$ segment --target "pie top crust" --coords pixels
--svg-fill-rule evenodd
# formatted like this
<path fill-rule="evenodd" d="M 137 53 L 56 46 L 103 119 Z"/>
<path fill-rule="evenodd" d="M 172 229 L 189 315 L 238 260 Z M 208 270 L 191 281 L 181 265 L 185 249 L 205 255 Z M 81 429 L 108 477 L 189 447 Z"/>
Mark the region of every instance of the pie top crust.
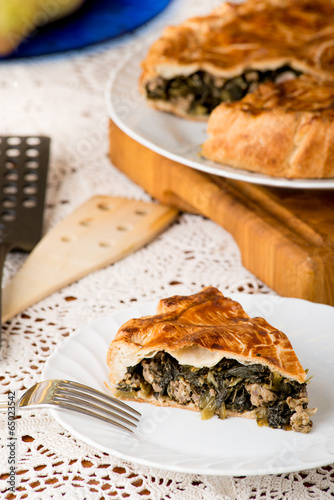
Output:
<path fill-rule="evenodd" d="M 207 16 L 191 18 L 178 26 L 166 28 L 161 38 L 152 45 L 142 65 L 141 85 L 144 86 L 145 82 L 159 75 L 166 79 L 181 75 L 189 75 L 201 69 L 217 76 L 230 77 L 241 73 L 246 69 L 274 69 L 288 64 L 294 69 L 324 80 L 334 80 L 334 0 L 249 0 L 242 4 L 225 3 Z"/>

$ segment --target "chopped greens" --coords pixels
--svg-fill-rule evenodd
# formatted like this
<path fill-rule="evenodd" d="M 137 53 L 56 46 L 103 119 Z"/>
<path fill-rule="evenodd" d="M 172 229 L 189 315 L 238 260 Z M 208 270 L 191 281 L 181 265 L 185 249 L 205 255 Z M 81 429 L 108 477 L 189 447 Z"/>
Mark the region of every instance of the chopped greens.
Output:
<path fill-rule="evenodd" d="M 117 386 L 118 393 L 124 397 L 138 394 L 142 397 L 150 395 L 156 398 L 169 399 L 182 405 L 193 404 L 198 407 L 204 420 L 216 415 L 224 420 L 227 410 L 238 413 L 255 410 L 256 417 L 259 425 L 267 425 L 274 428 L 288 428 L 294 410 L 287 404 L 287 397 L 298 398 L 305 392 L 306 384 L 302 384 L 283 377 L 277 373 L 260 364 L 242 364 L 235 360 L 224 358 L 213 367 L 196 368 L 188 365 L 180 365 L 176 359 L 164 352 L 159 352 L 152 358 L 145 358 L 137 366 L 129 367 L 125 377 Z"/>
<path fill-rule="evenodd" d="M 275 70 L 259 71 L 251 69 L 238 76 L 228 79 L 213 75 L 203 71 L 198 71 L 188 76 L 178 76 L 169 80 L 161 77 L 160 76 L 147 82 L 145 87 L 147 99 L 168 101 L 183 106 L 185 112 L 191 115 L 204 116 L 210 114 L 212 110 L 222 102 L 228 102 L 240 100 L 248 93 L 254 91 L 260 83 L 268 80 L 276 82 L 286 75 L 291 78 L 302 74 L 288 66 L 284 66 Z"/>

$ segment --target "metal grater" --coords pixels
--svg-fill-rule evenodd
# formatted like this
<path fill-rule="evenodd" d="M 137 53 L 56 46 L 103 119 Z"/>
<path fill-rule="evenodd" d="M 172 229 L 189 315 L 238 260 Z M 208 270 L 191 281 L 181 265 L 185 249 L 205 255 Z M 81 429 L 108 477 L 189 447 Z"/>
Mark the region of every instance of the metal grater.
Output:
<path fill-rule="evenodd" d="M 46 137 L 34 136 L 23 137 L 19 136 L 0 136 L 0 190 L 1 194 L 0 209 L 0 282 L 4 263 L 8 251 L 12 249 L 20 249 L 26 251 L 31 251 L 41 238 L 48 165 L 49 161 L 50 138 Z M 0 319 L 1 317 L 1 294 L 0 296 Z"/>

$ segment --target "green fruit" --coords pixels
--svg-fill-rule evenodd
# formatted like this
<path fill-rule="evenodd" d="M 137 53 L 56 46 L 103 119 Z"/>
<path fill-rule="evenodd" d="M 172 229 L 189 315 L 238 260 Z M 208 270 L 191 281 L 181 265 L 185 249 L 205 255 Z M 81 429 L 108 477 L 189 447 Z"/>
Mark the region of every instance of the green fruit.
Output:
<path fill-rule="evenodd" d="M 82 4 L 84 0 L 0 0 L 0 55 L 6 55 L 11 53 L 24 39 L 33 35 L 37 27 L 66 16 L 75 10 Z"/>

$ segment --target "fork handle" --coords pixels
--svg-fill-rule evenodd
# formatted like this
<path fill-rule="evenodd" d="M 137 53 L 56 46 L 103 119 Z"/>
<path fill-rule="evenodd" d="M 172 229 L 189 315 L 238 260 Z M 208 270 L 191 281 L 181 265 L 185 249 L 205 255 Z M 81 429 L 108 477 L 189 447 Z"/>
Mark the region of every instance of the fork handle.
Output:
<path fill-rule="evenodd" d="M 3 398 L 1 398 L 0 401 L 0 412 L 3 412 L 8 409 L 8 400 Z"/>
<path fill-rule="evenodd" d="M 8 408 L 8 399 L 7 395 L 4 395 L 0 396 L 0 411 L 1 413 L 5 412 Z M 17 409 L 19 398 L 23 395 L 25 391 L 15 391 L 15 406 Z"/>

